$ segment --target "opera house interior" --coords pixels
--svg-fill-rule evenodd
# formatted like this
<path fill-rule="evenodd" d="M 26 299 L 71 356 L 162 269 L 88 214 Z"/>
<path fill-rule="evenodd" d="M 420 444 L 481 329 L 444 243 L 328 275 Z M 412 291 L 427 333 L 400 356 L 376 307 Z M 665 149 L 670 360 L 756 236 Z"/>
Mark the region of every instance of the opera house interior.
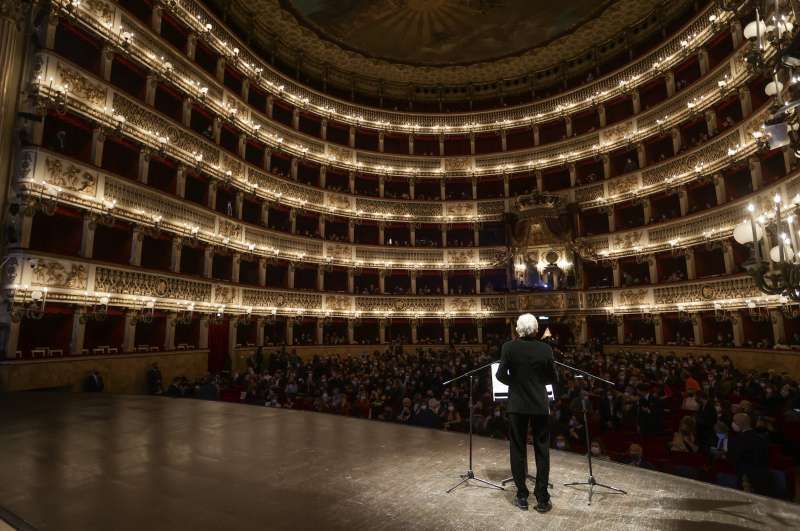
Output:
<path fill-rule="evenodd" d="M 800 110 L 800 2 L 791 0 L 291 0 L 0 0 L 0 175 L 2 290 L 0 313 L 0 426 L 0 529 L 506 529 L 575 526 L 609 529 L 764 529 L 800 527 Z M 559 362 L 549 421 L 553 512 L 547 516 L 512 511 L 513 489 L 480 489 L 471 469 L 497 483 L 509 475 L 507 405 L 494 394 L 490 369 L 448 382 L 500 358 L 500 346 L 516 336 L 519 314 L 535 315 L 539 337 Z M 561 484 L 583 474 L 587 457 L 596 474 L 625 489 L 626 494 L 594 492 Z M 468 463 L 467 485 L 445 493 Z"/>

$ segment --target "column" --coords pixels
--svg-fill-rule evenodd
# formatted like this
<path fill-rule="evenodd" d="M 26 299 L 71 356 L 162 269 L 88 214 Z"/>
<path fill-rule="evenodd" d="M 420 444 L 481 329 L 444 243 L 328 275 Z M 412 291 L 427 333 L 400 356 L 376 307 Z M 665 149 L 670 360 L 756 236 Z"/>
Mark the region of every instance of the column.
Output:
<path fill-rule="evenodd" d="M 208 189 L 207 196 L 208 208 L 212 210 L 216 210 L 217 188 L 217 182 L 213 179 L 208 182 Z"/>
<path fill-rule="evenodd" d="M 603 168 L 603 179 L 607 179 L 611 178 L 612 170 L 610 157 L 608 153 L 603 153 L 601 156 Z"/>
<path fill-rule="evenodd" d="M 287 267 L 287 289 L 294 289 L 295 273 L 295 265 L 290 263 Z"/>
<path fill-rule="evenodd" d="M 638 143 L 636 147 L 637 151 L 637 160 L 639 168 L 644 168 L 647 164 L 646 149 L 644 143 Z"/>
<path fill-rule="evenodd" d="M 745 118 L 752 114 L 753 111 L 751 95 L 749 87 L 745 86 L 738 89 L 738 92 L 741 109 L 744 118 Z"/>
<path fill-rule="evenodd" d="M 170 271 L 174 273 L 180 273 L 181 267 L 182 243 L 182 239 L 177 236 L 172 238 L 171 246 L 170 267 Z"/>
<path fill-rule="evenodd" d="M 741 347 L 744 342 L 744 331 L 742 319 L 740 314 L 738 310 L 733 310 L 731 317 L 731 322 L 733 334 L 733 341 L 735 347 Z"/>
<path fill-rule="evenodd" d="M 686 252 L 685 257 L 687 276 L 688 280 L 696 280 L 696 266 L 694 248 L 688 248 L 684 251 Z"/>
<path fill-rule="evenodd" d="M 287 317 L 286 322 L 285 342 L 287 346 L 293 345 L 293 327 L 294 321 L 291 317 Z"/>
<path fill-rule="evenodd" d="M 578 329 L 577 340 L 579 345 L 585 345 L 588 341 L 588 324 L 586 316 L 579 316 L 577 319 L 577 325 Z"/>
<path fill-rule="evenodd" d="M 704 331 L 703 320 L 699 314 L 693 314 L 692 319 L 692 323 L 694 339 L 694 346 L 701 346 L 704 342 Z"/>
<path fill-rule="evenodd" d="M 730 22 L 730 28 L 734 50 L 739 48 L 741 46 L 743 38 L 743 31 L 742 26 L 740 20 L 735 19 Z"/>
<path fill-rule="evenodd" d="M 599 103 L 597 107 L 599 126 L 601 128 L 606 127 L 607 123 L 607 118 L 606 109 L 604 103 Z"/>
<path fill-rule="evenodd" d="M 294 107 L 292 114 L 292 126 L 295 130 L 299 130 L 300 120 L 300 112 L 299 108 Z"/>
<path fill-rule="evenodd" d="M 265 112 L 268 118 L 273 119 L 274 97 L 272 94 L 268 94 L 266 100 L 266 105 Z"/>
<path fill-rule="evenodd" d="M 471 196 L 473 200 L 477 200 L 478 196 L 477 183 L 477 179 L 478 178 L 474 177 L 471 180 Z"/>
<path fill-rule="evenodd" d="M 637 114 L 641 112 L 641 102 L 640 93 L 638 88 L 634 88 L 631 94 L 632 100 L 633 114 Z"/>
<path fill-rule="evenodd" d="M 410 227 L 410 245 L 415 247 L 416 243 L 416 224 L 412 223 L 409 227 Z"/>
<path fill-rule="evenodd" d="M 679 200 L 679 205 L 681 216 L 686 216 L 688 213 L 688 193 L 685 189 L 681 189 L 678 194 Z"/>
<path fill-rule="evenodd" d="M 290 175 L 293 180 L 297 180 L 298 178 L 298 167 L 299 163 L 298 159 L 293 157 L 291 160 L 290 167 Z"/>
<path fill-rule="evenodd" d="M 445 156 L 445 139 L 444 135 L 440 134 L 438 138 L 439 156 Z M 502 150 L 505 151 L 505 132 L 501 130 L 502 146 L 503 144 Z"/>
<path fill-rule="evenodd" d="M 384 245 L 386 244 L 385 237 L 385 223 L 383 222 L 378 222 L 378 235 L 379 245 Z"/>
<path fill-rule="evenodd" d="M 348 344 L 352 344 L 351 345 L 355 343 L 354 332 L 355 323 L 352 319 L 348 319 L 347 322 L 347 340 Z"/>
<path fill-rule="evenodd" d="M 656 345 L 663 345 L 664 343 L 663 318 L 661 314 L 655 315 L 654 329 L 655 341 Z"/>
<path fill-rule="evenodd" d="M 771 309 L 769 313 L 772 326 L 774 344 L 787 344 L 787 340 L 784 317 L 782 312 L 777 309 Z"/>
<path fill-rule="evenodd" d="M 318 231 L 320 238 L 325 238 L 325 232 L 326 224 L 324 216 L 321 213 L 318 218 Z"/>
<path fill-rule="evenodd" d="M 91 163 L 98 167 L 102 165 L 104 144 L 106 136 L 105 129 L 99 126 L 94 128 L 92 133 L 91 154 Z"/>
<path fill-rule="evenodd" d="M 353 294 L 355 290 L 354 273 L 353 269 L 348 269 L 347 272 L 347 292 L 351 294 Z"/>
<path fill-rule="evenodd" d="M 648 261 L 648 266 L 650 281 L 651 284 L 659 284 L 658 266 L 657 261 L 654 256 L 650 256 L 647 261 Z"/>
<path fill-rule="evenodd" d="M 725 274 L 729 275 L 734 273 L 736 268 L 735 257 L 732 244 L 729 240 L 723 241 L 723 256 L 724 260 Z"/>
<path fill-rule="evenodd" d="M 93 254 L 93 245 L 96 226 L 96 220 L 89 214 L 83 216 L 82 225 L 82 232 L 80 250 L 79 255 L 84 258 L 91 259 Z"/>
<path fill-rule="evenodd" d="M 652 204 L 649 196 L 642 199 L 643 214 L 644 218 L 646 224 L 650 223 L 652 218 Z"/>
<path fill-rule="evenodd" d="M 250 79 L 246 78 L 245 77 L 242 81 L 241 90 L 241 97 L 245 102 L 249 102 Z"/>
<path fill-rule="evenodd" d="M 348 240 L 351 244 L 355 242 L 355 224 L 354 220 L 350 219 L 352 220 L 348 220 Z"/>
<path fill-rule="evenodd" d="M 290 221 L 290 230 L 291 234 L 296 234 L 296 230 L 297 214 L 296 210 L 293 207 L 290 211 L 289 215 Z"/>
<path fill-rule="evenodd" d="M 316 289 L 319 291 L 324 291 L 325 278 L 324 273 L 324 268 L 320 264 L 317 268 Z"/>
<path fill-rule="evenodd" d="M 620 345 L 624 344 L 625 339 L 625 335 L 624 318 L 617 323 L 617 341 Z"/>
<path fill-rule="evenodd" d="M 175 351 L 175 341 L 176 319 L 176 312 L 167 312 L 165 319 L 165 330 L 164 343 L 163 347 L 165 351 Z"/>
<path fill-rule="evenodd" d="M 259 217 L 261 225 L 265 227 L 268 226 L 269 216 L 269 203 L 266 201 L 262 201 L 260 205 L 260 213 Z"/>
<path fill-rule="evenodd" d="M 114 56 L 114 49 L 109 45 L 107 44 L 103 46 L 101 54 L 101 66 L 100 64 L 101 76 L 105 82 L 110 82 L 113 64 Z"/>
<path fill-rule="evenodd" d="M 134 228 L 132 232 L 131 241 L 131 251 L 129 260 L 129 264 L 133 266 L 141 266 L 142 246 L 144 235 L 140 228 Z"/>
<path fill-rule="evenodd" d="M 416 295 L 417 293 L 417 271 L 415 270 L 411 270 L 410 273 L 410 286 L 411 294 Z"/>
<path fill-rule="evenodd" d="M 80 355 L 84 347 L 85 331 L 86 325 L 83 318 L 85 314 L 85 310 L 81 308 L 77 308 L 73 315 L 72 322 L 72 330 L 69 349 L 69 353 L 72 355 Z"/>
<path fill-rule="evenodd" d="M 480 270 L 476 270 L 475 272 L 474 270 L 475 284 L 475 294 L 480 294 L 481 292 L 481 272 Z"/>
<path fill-rule="evenodd" d="M 507 151 L 507 133 L 505 129 L 501 129 L 500 133 L 501 137 L 501 149 L 503 152 Z"/>
<path fill-rule="evenodd" d="M 379 343 L 382 344 L 386 344 L 386 326 L 387 324 L 385 319 L 380 319 L 379 322 Z"/>
<path fill-rule="evenodd" d="M 348 182 L 349 190 L 351 194 L 355 194 L 355 173 L 351 170 L 348 174 Z"/>
<path fill-rule="evenodd" d="M 707 132 L 710 137 L 716 134 L 718 130 L 717 121 L 717 116 L 715 110 L 708 110 L 704 112 L 707 128 Z"/>
<path fill-rule="evenodd" d="M 155 105 L 155 101 L 158 85 L 158 77 L 154 74 L 148 74 L 146 79 L 145 94 L 145 104 L 151 107 Z"/>
<path fill-rule="evenodd" d="M 574 163 L 570 163 L 569 162 L 568 167 L 570 182 L 570 186 L 574 188 L 577 184 L 577 177 L 576 166 Z"/>
<path fill-rule="evenodd" d="M 701 76 L 704 76 L 708 72 L 709 68 L 709 56 L 708 51 L 704 48 L 700 48 L 697 53 L 698 57 L 698 60 Z"/>
<path fill-rule="evenodd" d="M 256 320 L 256 346 L 260 347 L 264 346 L 265 331 L 264 330 L 265 318 L 259 316 Z"/>
<path fill-rule="evenodd" d="M 260 257 L 258 260 L 258 286 L 265 287 L 267 283 L 267 262 L 266 258 Z"/>
<path fill-rule="evenodd" d="M 136 324 L 134 318 L 134 312 L 130 310 L 125 312 L 123 330 L 123 334 L 122 353 L 129 353 L 134 351 L 135 343 L 135 338 Z"/>
<path fill-rule="evenodd" d="M 266 171 L 269 172 L 271 171 L 272 155 L 272 149 L 267 147 L 264 151 L 263 158 L 263 166 Z"/>
<path fill-rule="evenodd" d="M 231 316 L 228 321 L 229 332 L 228 333 L 228 337 L 227 354 L 231 362 L 231 366 L 233 367 L 233 360 L 235 356 L 236 350 L 235 351 L 238 341 L 238 318 Z"/>
<path fill-rule="evenodd" d="M 724 178 L 721 174 L 717 173 L 718 174 L 714 174 L 713 179 L 715 189 L 715 193 L 717 205 L 723 205 L 727 200 L 726 182 Z"/>
<path fill-rule="evenodd" d="M 447 246 L 447 224 L 443 223 L 441 226 L 442 248 Z"/>
<path fill-rule="evenodd" d="M 791 146 L 784 146 L 782 149 L 783 158 L 784 162 L 784 168 L 787 175 L 791 173 L 795 164 L 794 162 L 795 158 L 793 150 Z"/>
<path fill-rule="evenodd" d="M 573 130 L 571 116 L 568 115 L 564 117 L 565 122 L 566 136 L 567 138 L 571 137 L 573 133 Z"/>
<path fill-rule="evenodd" d="M 154 33 L 158 35 L 161 33 L 162 18 L 163 8 L 161 5 L 155 4 L 151 11 L 151 28 Z"/>
<path fill-rule="evenodd" d="M 475 137 L 475 133 L 470 132 L 469 137 L 469 143 L 470 155 L 475 155 L 475 143 L 476 145 Z"/>
<path fill-rule="evenodd" d="M 537 191 L 541 193 L 544 191 L 543 184 L 543 175 L 542 171 L 537 169 L 534 173 L 535 175 Z"/>
<path fill-rule="evenodd" d="M 482 344 L 483 342 L 483 321 L 479 318 L 476 322 L 477 334 L 477 338 L 478 344 Z"/>
<path fill-rule="evenodd" d="M 380 177 L 379 175 L 379 197 L 384 199 L 385 195 L 385 178 L 382 174 Z"/>
<path fill-rule="evenodd" d="M 219 83 L 224 84 L 225 73 L 226 65 L 226 61 L 225 57 L 218 57 L 216 65 L 216 78 Z"/>
<path fill-rule="evenodd" d="M 197 342 L 198 340 L 197 348 L 201 350 L 208 349 L 208 340 L 209 324 L 209 320 L 207 315 L 201 315 L 199 322 L 199 332 Z"/>
<path fill-rule="evenodd" d="M 214 118 L 212 122 L 212 134 L 214 142 L 219 145 L 221 141 L 221 136 L 222 124 L 220 118 Z"/>
<path fill-rule="evenodd" d="M 503 177 L 503 181 L 504 197 L 509 199 L 510 195 L 510 179 L 508 174 L 504 174 Z"/>
<path fill-rule="evenodd" d="M 203 276 L 206 278 L 211 278 L 212 274 L 213 266 L 213 262 L 214 252 L 213 247 L 209 247 L 204 248 Z"/>
<path fill-rule="evenodd" d="M 151 154 L 149 149 L 145 148 L 141 148 L 139 152 L 138 169 L 138 181 L 144 184 L 148 183 L 149 172 L 150 158 Z"/>
<path fill-rule="evenodd" d="M 667 95 L 667 97 L 670 98 L 675 95 L 676 89 L 674 72 L 670 71 L 665 74 L 664 78 L 665 80 Z"/>
<path fill-rule="evenodd" d="M 443 270 L 442 275 L 442 279 L 443 295 L 446 295 L 445 296 L 449 294 L 449 277 L 447 272 Z"/>
<path fill-rule="evenodd" d="M 414 155 L 414 135 L 409 133 L 408 138 L 408 151 L 410 155 Z"/>
<path fill-rule="evenodd" d="M 181 198 L 185 197 L 186 179 L 186 174 L 187 168 L 183 164 L 179 164 L 177 168 L 176 175 L 176 195 Z"/>
<path fill-rule="evenodd" d="M 751 176 L 752 187 L 754 191 L 759 191 L 762 187 L 763 177 L 761 161 L 757 156 L 752 156 L 748 158 L 748 163 Z"/>
<path fill-rule="evenodd" d="M 323 345 L 324 331 L 324 324 L 322 318 L 316 318 L 316 328 L 315 333 L 316 331 L 315 343 L 318 345 Z"/>
<path fill-rule="evenodd" d="M 616 216 L 614 207 L 608 207 L 608 216 L 609 232 L 613 233 L 616 229 L 616 225 L 615 220 Z"/>
<path fill-rule="evenodd" d="M 450 343 L 450 332 L 449 321 L 450 320 L 447 319 L 443 320 L 443 340 L 445 345 L 449 345 Z"/>
<path fill-rule="evenodd" d="M 617 288 L 621 287 L 621 273 L 618 261 L 614 260 L 612 263 L 612 272 L 613 288 Z"/>
<path fill-rule="evenodd" d="M 678 128 L 672 128 L 670 131 L 672 139 L 673 149 L 673 153 L 677 154 L 680 150 L 682 146 L 682 139 L 680 131 Z"/>
<path fill-rule="evenodd" d="M 411 200 L 415 200 L 415 180 L 413 177 L 409 179 L 409 195 Z"/>
<path fill-rule="evenodd" d="M 539 146 L 541 142 L 540 137 L 540 130 L 538 125 L 533 125 L 532 128 L 533 137 L 534 141 L 534 146 Z"/>
<path fill-rule="evenodd" d="M 8 326 L 5 344 L 5 353 L 6 359 L 14 359 L 17 357 L 17 353 L 19 338 L 19 332 L 21 321 L 16 321 L 10 318 L 9 312 L 3 312 L 0 315 L 0 319 Z"/>
<path fill-rule="evenodd" d="M 244 193 L 240 190 L 236 192 L 235 199 L 234 210 L 234 214 L 236 218 L 241 220 L 243 215 L 243 209 Z"/>
<path fill-rule="evenodd" d="M 418 320 L 416 319 L 412 319 L 410 323 L 411 333 L 411 343 L 413 344 L 417 344 L 418 340 Z"/>
<path fill-rule="evenodd" d="M 440 181 L 440 199 L 444 201 L 445 199 L 446 201 L 446 189 L 445 180 L 443 179 L 441 180 Z"/>
<path fill-rule="evenodd" d="M 196 51 L 197 37 L 196 33 L 192 32 L 187 37 L 185 52 L 188 58 L 193 61 L 195 60 Z"/>
<path fill-rule="evenodd" d="M 239 282 L 240 275 L 241 257 L 241 253 L 233 252 L 231 262 L 232 262 L 231 269 L 231 282 L 235 283 Z"/>
<path fill-rule="evenodd" d="M 379 293 L 381 294 L 385 294 L 385 286 L 386 270 L 380 270 L 379 273 Z"/>
<path fill-rule="evenodd" d="M 323 118 L 320 123 L 320 138 L 323 140 L 327 140 L 327 132 L 328 120 Z"/>
<path fill-rule="evenodd" d="M 349 129 L 348 142 L 348 146 L 351 148 L 355 148 L 356 142 L 356 130 L 355 126 L 350 126 Z"/>

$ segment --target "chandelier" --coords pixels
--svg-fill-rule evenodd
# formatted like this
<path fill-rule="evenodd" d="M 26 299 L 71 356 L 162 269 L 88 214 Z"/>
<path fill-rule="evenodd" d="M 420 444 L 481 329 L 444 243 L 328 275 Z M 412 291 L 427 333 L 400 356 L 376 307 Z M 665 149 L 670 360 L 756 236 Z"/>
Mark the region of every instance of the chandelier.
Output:
<path fill-rule="evenodd" d="M 757 288 L 766 295 L 778 295 L 794 301 L 800 301 L 800 257 L 798 253 L 798 241 L 800 237 L 798 233 L 796 212 L 800 204 L 800 194 L 786 204 L 780 194 L 775 194 L 773 199 L 774 207 L 767 208 L 764 212 L 756 213 L 756 207 L 752 203 L 747 206 L 748 219 L 735 226 L 733 237 L 741 245 L 751 245 L 751 256 L 743 265 L 748 273 L 752 276 Z M 761 241 L 775 243 L 766 253 Z"/>

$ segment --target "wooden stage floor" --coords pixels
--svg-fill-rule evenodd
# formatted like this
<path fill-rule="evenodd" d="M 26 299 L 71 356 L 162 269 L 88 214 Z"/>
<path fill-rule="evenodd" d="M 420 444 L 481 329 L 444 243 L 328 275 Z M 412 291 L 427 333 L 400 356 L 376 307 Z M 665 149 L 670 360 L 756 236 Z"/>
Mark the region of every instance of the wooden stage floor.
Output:
<path fill-rule="evenodd" d="M 628 495 L 598 493 L 589 507 L 585 490 L 560 486 L 563 482 L 585 480 L 585 461 L 580 455 L 552 452 L 553 511 L 545 515 L 520 511 L 511 505 L 515 490 L 497 491 L 475 485 L 444 493 L 468 467 L 465 435 L 328 415 L 215 402 L 149 397 L 72 394 L 23 393 L 0 396 L 0 506 L 41 530 L 261 530 L 530 529 L 675 530 L 800 529 L 800 506 L 654 472 L 605 462 L 596 463 L 597 480 L 628 490 Z M 498 482 L 509 475 L 507 442 L 475 437 L 475 470 L 478 475 Z"/>

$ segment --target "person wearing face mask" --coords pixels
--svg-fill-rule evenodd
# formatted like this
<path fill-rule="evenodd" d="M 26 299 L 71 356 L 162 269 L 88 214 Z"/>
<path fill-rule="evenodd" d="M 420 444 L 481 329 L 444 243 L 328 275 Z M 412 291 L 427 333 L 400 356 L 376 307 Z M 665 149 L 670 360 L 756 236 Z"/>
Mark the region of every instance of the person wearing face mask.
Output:
<path fill-rule="evenodd" d="M 643 458 L 643 450 L 641 445 L 634 443 L 630 445 L 627 458 L 624 462 L 629 465 L 641 468 L 654 469 L 654 466 Z"/>
<path fill-rule="evenodd" d="M 603 451 L 601 443 L 596 440 L 592 440 L 590 448 L 590 452 L 592 455 L 592 459 L 596 459 L 609 461 L 610 459 Z"/>
<path fill-rule="evenodd" d="M 555 383 L 557 378 L 552 347 L 534 338 L 538 330 L 538 322 L 532 314 L 523 314 L 518 318 L 516 329 L 519 338 L 505 343 L 501 350 L 501 360 L 496 375 L 498 380 L 509 386 L 507 411 L 509 415 L 510 433 L 510 457 L 512 473 L 517 490 L 515 506 L 527 511 L 529 491 L 526 484 L 527 440 L 528 427 L 532 424 L 534 453 L 536 464 L 536 482 L 534 493 L 537 500 L 536 510 L 541 513 L 548 512 L 552 507 L 547 489 L 549 480 L 549 417 L 550 411 L 546 385 Z"/>
<path fill-rule="evenodd" d="M 568 445 L 566 437 L 563 435 L 559 434 L 555 439 L 555 448 L 559 450 L 566 450 L 568 449 Z"/>

